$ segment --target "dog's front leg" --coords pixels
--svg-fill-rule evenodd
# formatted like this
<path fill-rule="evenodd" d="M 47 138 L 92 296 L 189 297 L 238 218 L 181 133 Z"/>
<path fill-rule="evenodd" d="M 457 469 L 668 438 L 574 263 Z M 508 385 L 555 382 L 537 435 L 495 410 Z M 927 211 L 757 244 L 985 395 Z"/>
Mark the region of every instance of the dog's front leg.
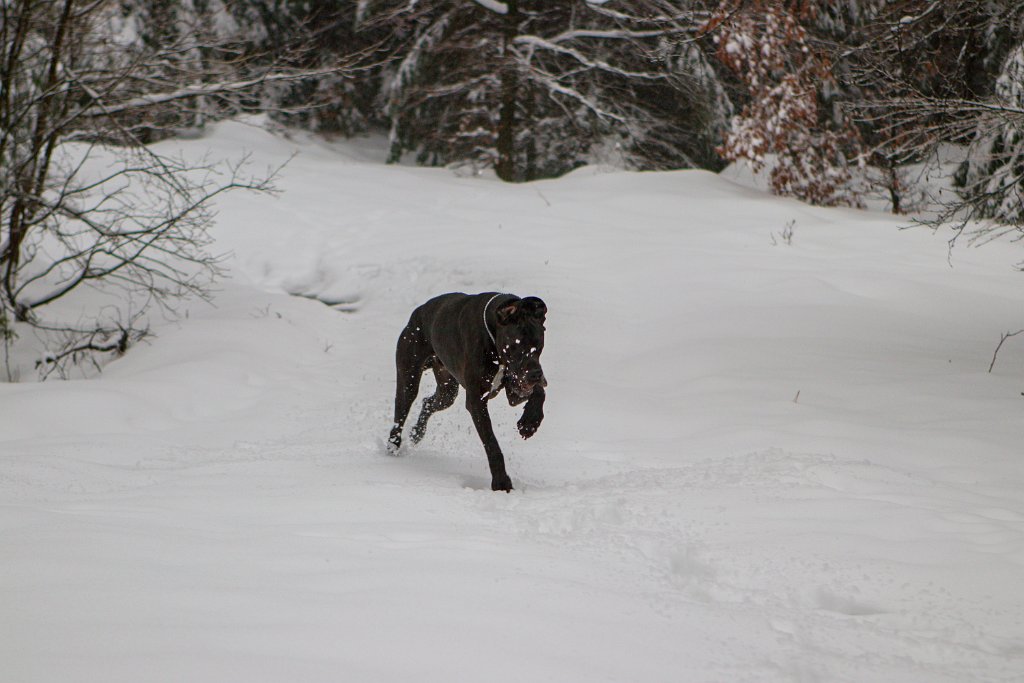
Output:
<path fill-rule="evenodd" d="M 541 387 L 537 385 L 527 401 L 522 415 L 517 424 L 518 430 L 523 439 L 527 439 L 534 435 L 538 429 L 544 417 L 543 410 L 543 406 L 545 399 L 545 390 Z"/>
<path fill-rule="evenodd" d="M 486 401 L 473 391 L 467 391 L 467 400 L 466 405 L 484 447 L 487 456 L 492 478 L 491 491 L 511 491 L 513 487 L 505 468 L 504 458 L 494 433 L 487 407 Z"/>

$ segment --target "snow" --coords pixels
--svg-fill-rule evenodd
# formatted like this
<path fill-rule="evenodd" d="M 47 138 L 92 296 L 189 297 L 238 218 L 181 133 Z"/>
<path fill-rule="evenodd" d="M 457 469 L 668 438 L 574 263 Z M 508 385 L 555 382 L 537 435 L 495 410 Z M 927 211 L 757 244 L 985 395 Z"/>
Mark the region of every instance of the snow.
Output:
<path fill-rule="evenodd" d="M 505 15 L 508 11 L 508 7 L 506 3 L 495 0 L 473 0 L 479 5 L 495 13 Z"/>
<path fill-rule="evenodd" d="M 219 203 L 216 250 L 232 252 L 231 272 L 211 306 L 198 302 L 93 380 L 0 385 L 0 631 L 4 679 L 14 681 L 660 681 L 1009 681 L 1024 672 L 1024 473 L 1020 453 L 1024 342 L 1008 339 L 991 374 L 986 372 L 1001 332 L 1021 328 L 1020 243 L 955 250 L 950 267 L 944 236 L 910 229 L 886 214 L 808 207 L 699 171 L 644 173 L 577 171 L 562 179 L 515 186 L 434 169 L 382 165 L 386 144 L 276 137 L 250 126 L 229 122 L 202 139 L 161 144 L 188 155 L 239 156 L 245 149 L 270 168 L 286 161 L 279 198 L 226 194 Z M 549 383 L 545 423 L 531 441 L 516 438 L 517 410 L 493 401 L 491 411 L 516 491 L 492 494 L 485 458 L 462 402 L 433 418 L 424 441 L 396 459 L 382 454 L 391 419 L 394 341 L 413 307 L 435 294 L 455 290 L 541 295 L 549 309 L 543 367 Z"/>

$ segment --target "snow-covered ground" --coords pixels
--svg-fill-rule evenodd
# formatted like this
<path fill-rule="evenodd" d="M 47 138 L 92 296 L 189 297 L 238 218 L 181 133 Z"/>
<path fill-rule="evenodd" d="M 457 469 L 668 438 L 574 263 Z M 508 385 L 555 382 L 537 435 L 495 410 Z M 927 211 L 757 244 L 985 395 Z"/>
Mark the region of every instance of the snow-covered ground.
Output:
<path fill-rule="evenodd" d="M 986 373 L 1000 333 L 1024 327 L 1019 243 L 955 250 L 950 267 L 945 239 L 878 213 L 819 209 L 765 195 L 705 172 L 615 173 L 583 169 L 562 179 L 515 186 L 443 170 L 381 165 L 374 145 L 283 139 L 235 122 L 200 140 L 166 144 L 196 155 L 253 152 L 258 163 L 274 165 L 299 152 L 282 174 L 280 198 L 228 194 L 221 202 L 216 247 L 233 252 L 232 273 L 212 306 L 200 303 L 90 381 L 0 384 L 0 680 L 13 682 L 288 681 L 715 681 L 1020 681 L 1024 675 L 1024 336 L 1006 341 L 993 373 Z M 393 344 L 412 307 L 434 294 L 496 290 L 543 297 L 549 308 L 544 366 L 550 384 L 544 425 L 530 442 L 516 436 L 517 411 L 495 400 L 490 408 L 517 491 L 491 493 L 485 457 L 462 403 L 435 417 L 425 441 L 397 459 L 382 454 L 393 407 Z"/>

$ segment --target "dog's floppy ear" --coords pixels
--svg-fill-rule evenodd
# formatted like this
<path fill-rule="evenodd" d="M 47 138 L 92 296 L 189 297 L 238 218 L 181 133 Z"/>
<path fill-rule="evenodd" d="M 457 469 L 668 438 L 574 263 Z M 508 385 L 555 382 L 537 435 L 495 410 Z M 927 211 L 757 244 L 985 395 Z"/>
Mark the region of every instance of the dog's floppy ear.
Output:
<path fill-rule="evenodd" d="M 528 297 L 526 298 L 512 301 L 498 308 L 495 313 L 498 323 L 503 325 L 508 324 L 520 316 L 531 317 L 537 318 L 543 321 L 545 317 L 547 310 L 546 304 L 538 297 Z"/>
<path fill-rule="evenodd" d="M 514 300 L 498 308 L 495 313 L 498 324 L 504 325 L 509 324 L 519 313 L 521 305 L 524 302 L 521 300 Z"/>
<path fill-rule="evenodd" d="M 521 300 L 520 304 L 525 316 L 538 318 L 543 321 L 547 312 L 546 304 L 538 297 L 531 296 Z"/>

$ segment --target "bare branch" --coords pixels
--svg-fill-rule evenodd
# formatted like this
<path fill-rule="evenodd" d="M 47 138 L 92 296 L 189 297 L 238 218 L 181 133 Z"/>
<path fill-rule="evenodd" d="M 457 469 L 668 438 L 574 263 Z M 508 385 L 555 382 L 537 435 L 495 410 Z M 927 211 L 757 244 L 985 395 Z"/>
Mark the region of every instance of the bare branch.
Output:
<path fill-rule="evenodd" d="M 1007 332 L 1001 335 L 1001 338 L 993 354 L 992 360 L 988 369 L 988 373 L 991 373 L 994 367 L 999 351 L 1006 340 L 1014 336 L 1024 333 L 1024 328 L 1015 332 Z"/>

